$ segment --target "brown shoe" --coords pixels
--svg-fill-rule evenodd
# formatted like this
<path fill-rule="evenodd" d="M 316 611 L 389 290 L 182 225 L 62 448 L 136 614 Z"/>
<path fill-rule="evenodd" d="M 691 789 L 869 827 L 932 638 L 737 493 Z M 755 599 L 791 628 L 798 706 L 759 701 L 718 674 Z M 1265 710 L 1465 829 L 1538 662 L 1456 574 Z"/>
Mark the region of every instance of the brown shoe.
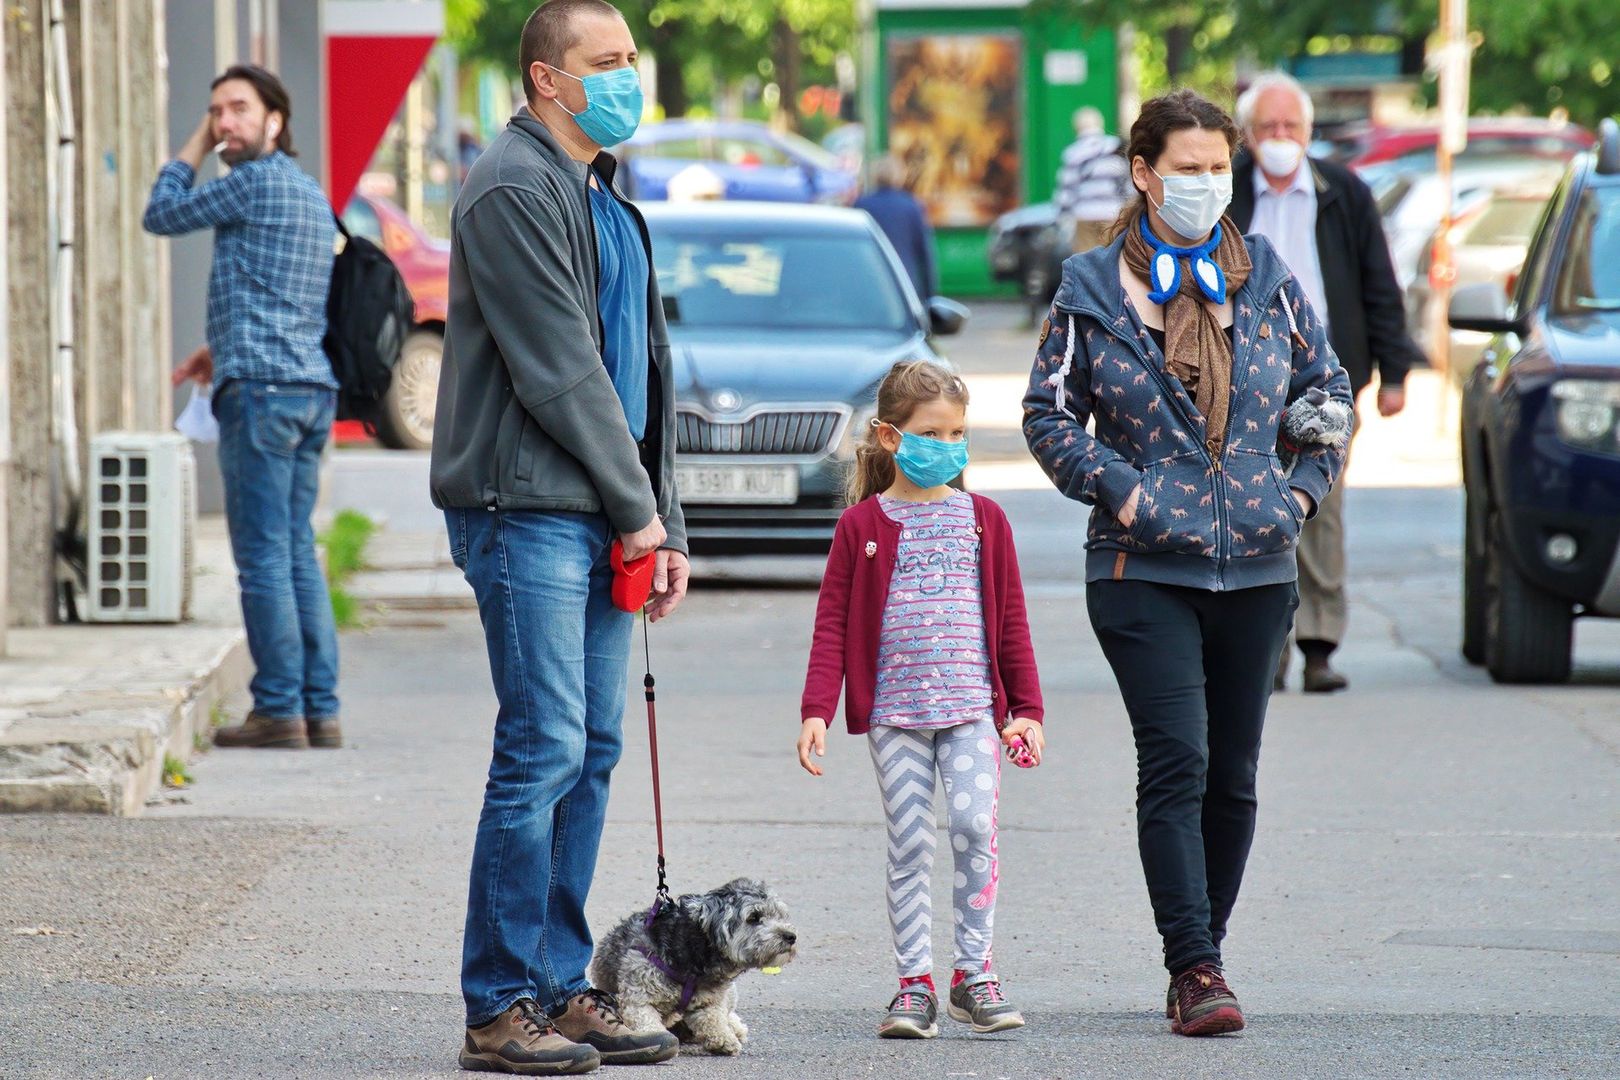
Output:
<path fill-rule="evenodd" d="M 1176 975 L 1171 986 L 1174 997 L 1174 1013 L 1170 1016 L 1172 1033 L 1193 1037 L 1214 1035 L 1239 1031 L 1245 1027 L 1245 1020 L 1235 996 L 1227 985 L 1219 968 L 1212 964 L 1202 964 Z"/>
<path fill-rule="evenodd" d="M 517 1002 L 493 1021 L 475 1028 L 468 1027 L 458 1061 L 463 1070 L 533 1075 L 565 1075 L 593 1072 L 600 1066 L 601 1058 L 593 1047 L 575 1043 L 563 1037 L 533 1000 L 524 999 Z"/>
<path fill-rule="evenodd" d="M 1349 684 L 1347 677 L 1332 668 L 1326 657 L 1320 658 L 1308 658 L 1304 667 L 1303 680 L 1303 690 L 1308 693 L 1331 693 L 1346 689 Z"/>
<path fill-rule="evenodd" d="M 553 1019 L 558 1031 L 575 1042 L 595 1048 L 604 1064 L 646 1064 L 666 1061 L 677 1056 L 680 1042 L 675 1035 L 661 1028 L 651 1032 L 636 1032 L 623 1022 L 615 996 L 603 990 L 590 989 L 568 1001 L 566 1011 Z"/>
<path fill-rule="evenodd" d="M 242 724 L 215 729 L 212 740 L 216 747 L 228 748 L 233 747 L 294 749 L 304 749 L 310 746 L 305 720 L 301 718 L 281 719 L 268 717 L 251 710 Z"/>
<path fill-rule="evenodd" d="M 310 746 L 318 748 L 340 748 L 342 744 L 342 736 L 339 716 L 335 715 L 327 718 L 307 718 L 306 723 Z"/>

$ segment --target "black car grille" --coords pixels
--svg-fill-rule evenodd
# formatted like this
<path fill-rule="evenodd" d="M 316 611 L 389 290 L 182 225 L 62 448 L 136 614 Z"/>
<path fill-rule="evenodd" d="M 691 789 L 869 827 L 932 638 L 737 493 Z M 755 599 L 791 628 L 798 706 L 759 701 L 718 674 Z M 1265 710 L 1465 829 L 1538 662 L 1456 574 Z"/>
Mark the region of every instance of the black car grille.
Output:
<path fill-rule="evenodd" d="M 677 412 L 677 448 L 679 453 L 702 454 L 763 454 L 809 456 L 828 452 L 839 429 L 843 414 L 830 410 L 809 411 L 771 411 L 759 413 L 739 422 L 714 421 L 691 412 Z"/>

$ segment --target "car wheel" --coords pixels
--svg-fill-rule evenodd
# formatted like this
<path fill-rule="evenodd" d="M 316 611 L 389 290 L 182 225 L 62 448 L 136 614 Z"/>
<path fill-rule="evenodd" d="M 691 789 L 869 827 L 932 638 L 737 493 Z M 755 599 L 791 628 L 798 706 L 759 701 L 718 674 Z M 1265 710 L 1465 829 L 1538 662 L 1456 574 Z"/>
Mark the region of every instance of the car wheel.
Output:
<path fill-rule="evenodd" d="M 1503 683 L 1561 683 L 1568 680 L 1571 668 L 1573 605 L 1536 587 L 1519 573 L 1508 554 L 1501 517 L 1493 508 L 1488 515 L 1488 543 L 1485 550 L 1484 581 L 1486 587 L 1484 661 L 1493 679 Z"/>
<path fill-rule="evenodd" d="M 378 438 L 387 446 L 394 449 L 422 450 L 431 448 L 443 346 L 442 335 L 432 330 L 418 330 L 407 336 L 378 420 Z"/>
<path fill-rule="evenodd" d="M 1461 651 L 1464 658 L 1470 664 L 1479 665 L 1485 663 L 1486 617 L 1486 604 L 1487 600 L 1485 539 L 1477 525 L 1473 504 L 1475 497 L 1465 466 L 1465 501 L 1462 596 L 1462 634 Z"/>

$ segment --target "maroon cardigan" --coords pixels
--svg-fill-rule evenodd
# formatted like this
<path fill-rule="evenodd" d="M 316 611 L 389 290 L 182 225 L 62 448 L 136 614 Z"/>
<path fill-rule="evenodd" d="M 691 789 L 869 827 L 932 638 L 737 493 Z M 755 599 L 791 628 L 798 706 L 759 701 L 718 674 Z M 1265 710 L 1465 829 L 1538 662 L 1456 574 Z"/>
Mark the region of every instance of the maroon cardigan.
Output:
<path fill-rule="evenodd" d="M 875 698 L 880 633 L 902 527 L 881 510 L 877 497 L 870 497 L 847 509 L 838 523 L 821 588 L 801 710 L 802 719 L 817 717 L 832 721 L 842 686 L 846 689 L 845 718 L 850 734 L 866 733 Z M 973 494 L 976 528 L 981 536 L 980 561 L 981 595 L 986 624 L 992 695 L 998 729 L 1008 716 L 1043 721 L 1044 713 L 1012 532 L 1002 509 L 988 498 Z"/>

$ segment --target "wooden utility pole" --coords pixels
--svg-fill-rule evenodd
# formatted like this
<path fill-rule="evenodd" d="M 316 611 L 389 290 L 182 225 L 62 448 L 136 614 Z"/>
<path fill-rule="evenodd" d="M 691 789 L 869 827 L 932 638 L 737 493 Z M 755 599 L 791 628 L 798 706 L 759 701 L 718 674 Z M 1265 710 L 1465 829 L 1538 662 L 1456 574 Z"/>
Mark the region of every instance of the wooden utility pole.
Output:
<path fill-rule="evenodd" d="M 1454 210 L 1453 157 L 1466 147 L 1469 100 L 1470 47 L 1467 38 L 1467 0 L 1440 0 L 1438 64 L 1440 128 L 1436 149 L 1436 164 L 1442 192 L 1442 210 L 1436 237 L 1449 265 L 1450 253 L 1449 236 Z M 1432 363 L 1443 373 L 1450 368 L 1450 329 L 1447 316 L 1454 274 L 1441 272 L 1431 284 L 1435 286 L 1431 333 Z"/>

